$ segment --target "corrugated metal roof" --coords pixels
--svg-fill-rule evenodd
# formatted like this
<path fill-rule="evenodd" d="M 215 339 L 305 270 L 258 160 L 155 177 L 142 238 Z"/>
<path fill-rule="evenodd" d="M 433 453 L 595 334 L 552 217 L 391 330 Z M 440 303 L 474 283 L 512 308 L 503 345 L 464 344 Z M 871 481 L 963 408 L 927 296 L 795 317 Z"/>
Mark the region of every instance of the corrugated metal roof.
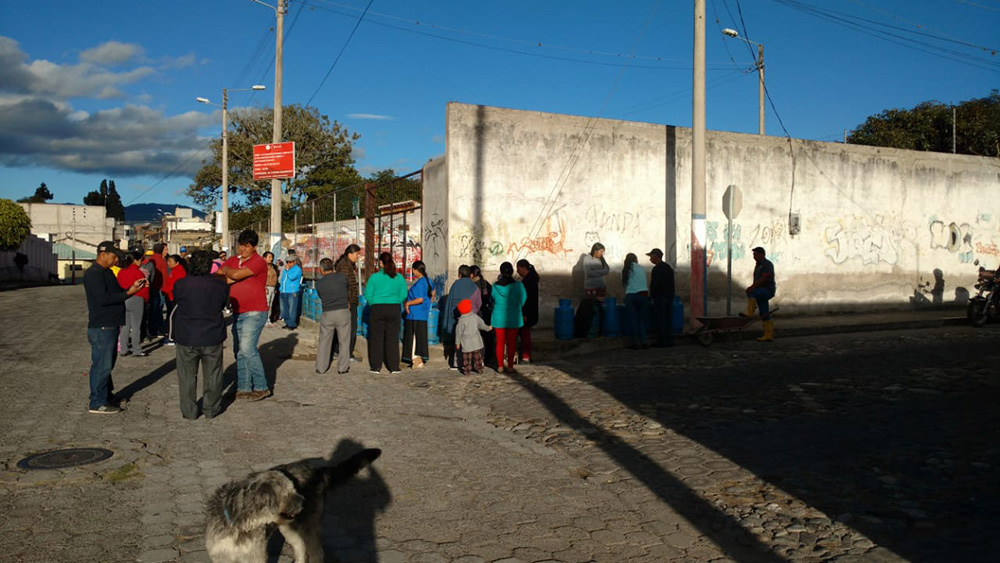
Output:
<path fill-rule="evenodd" d="M 56 253 L 59 260 L 72 260 L 74 247 L 63 243 L 53 243 L 53 252 Z M 79 260 L 94 260 L 97 258 L 96 253 L 85 250 L 76 247 L 75 258 Z"/>

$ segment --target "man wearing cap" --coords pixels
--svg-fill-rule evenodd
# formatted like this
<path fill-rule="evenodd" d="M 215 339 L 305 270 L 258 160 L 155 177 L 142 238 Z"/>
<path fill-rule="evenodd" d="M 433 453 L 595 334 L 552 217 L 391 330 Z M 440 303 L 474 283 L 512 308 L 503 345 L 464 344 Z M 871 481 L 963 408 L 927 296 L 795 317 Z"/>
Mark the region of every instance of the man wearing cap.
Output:
<path fill-rule="evenodd" d="M 759 310 L 764 332 L 763 336 L 757 339 L 760 343 L 773 341 L 774 335 L 774 325 L 769 314 L 769 300 L 774 297 L 776 290 L 775 276 L 773 263 L 766 259 L 766 250 L 762 247 L 756 247 L 752 251 L 756 265 L 753 274 L 753 283 L 745 289 L 748 297 L 746 314 L 741 312 L 740 316 L 753 317 L 757 308 Z"/>
<path fill-rule="evenodd" d="M 125 320 L 125 300 L 140 291 L 145 285 L 145 278 L 137 280 L 126 289 L 121 288 L 110 268 L 118 262 L 118 252 L 112 241 L 103 241 L 97 247 L 97 257 L 94 263 L 84 274 L 84 284 L 88 308 L 88 338 L 91 348 L 92 363 L 89 374 L 90 387 L 89 412 L 100 414 L 109 414 L 121 412 L 117 399 L 113 394 L 113 385 L 111 373 L 119 330 Z"/>
<path fill-rule="evenodd" d="M 672 305 L 675 291 L 674 272 L 671 266 L 662 260 L 663 252 L 659 248 L 655 248 L 646 254 L 653 265 L 649 287 L 649 293 L 653 307 L 653 322 L 658 335 L 658 347 L 668 347 L 673 345 L 673 335 L 670 327 L 672 315 Z"/>

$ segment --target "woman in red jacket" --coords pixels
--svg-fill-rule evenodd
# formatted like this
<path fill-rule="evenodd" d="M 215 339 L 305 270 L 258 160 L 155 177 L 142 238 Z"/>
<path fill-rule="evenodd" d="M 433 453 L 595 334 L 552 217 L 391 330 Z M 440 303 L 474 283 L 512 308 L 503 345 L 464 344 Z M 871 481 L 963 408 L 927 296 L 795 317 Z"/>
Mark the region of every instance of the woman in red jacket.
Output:
<path fill-rule="evenodd" d="M 144 310 L 149 300 L 149 289 L 147 285 L 125 301 L 126 314 L 125 319 L 125 324 L 120 333 L 120 355 L 142 357 L 146 356 L 141 347 L 141 330 Z M 138 267 L 142 256 L 139 252 L 126 253 L 117 277 L 119 284 L 123 289 L 127 289 L 140 279 L 145 279 L 145 273 Z"/>
<path fill-rule="evenodd" d="M 174 287 L 177 281 L 187 276 L 182 260 L 179 255 L 174 254 L 167 256 L 168 273 L 164 280 L 162 290 L 166 297 L 167 317 L 167 324 L 168 330 L 164 345 L 173 346 L 174 342 L 172 339 L 170 330 L 171 326 L 170 320 L 174 304 Z"/>

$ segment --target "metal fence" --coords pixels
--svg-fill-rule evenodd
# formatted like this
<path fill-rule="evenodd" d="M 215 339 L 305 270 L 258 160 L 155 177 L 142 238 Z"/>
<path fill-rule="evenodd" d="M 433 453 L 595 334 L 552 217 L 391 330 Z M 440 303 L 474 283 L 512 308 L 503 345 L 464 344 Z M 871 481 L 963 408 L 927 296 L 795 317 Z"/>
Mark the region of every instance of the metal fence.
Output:
<path fill-rule="evenodd" d="M 397 268 L 409 278 L 412 262 L 422 259 L 421 232 L 422 170 L 376 183 L 364 183 L 341 189 L 301 203 L 292 209 L 283 211 L 282 258 L 293 251 L 300 259 L 306 279 L 319 277 L 319 262 L 325 257 L 336 261 L 350 244 L 356 244 L 362 249 L 362 257 L 359 261 L 364 277 L 376 270 L 372 266 L 381 252 L 389 252 L 394 256 Z M 269 220 L 263 219 L 246 226 L 262 234 L 270 231 Z M 230 242 L 235 241 L 239 233 L 234 231 L 230 233 Z"/>

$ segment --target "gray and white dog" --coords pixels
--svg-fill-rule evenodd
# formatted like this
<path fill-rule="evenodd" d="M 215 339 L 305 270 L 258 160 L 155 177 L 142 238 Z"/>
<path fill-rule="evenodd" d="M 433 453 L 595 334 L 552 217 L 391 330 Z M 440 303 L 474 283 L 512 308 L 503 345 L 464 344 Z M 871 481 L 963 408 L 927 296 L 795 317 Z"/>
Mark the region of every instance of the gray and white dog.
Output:
<path fill-rule="evenodd" d="M 209 556 L 214 563 L 267 563 L 267 537 L 275 524 L 293 549 L 296 563 L 321 563 L 324 557 L 322 542 L 322 521 L 327 490 L 345 482 L 380 456 L 381 449 L 364 449 L 340 464 L 334 464 L 332 459 L 308 459 L 275 467 L 222 485 L 208 500 L 206 515 L 206 545 Z"/>

